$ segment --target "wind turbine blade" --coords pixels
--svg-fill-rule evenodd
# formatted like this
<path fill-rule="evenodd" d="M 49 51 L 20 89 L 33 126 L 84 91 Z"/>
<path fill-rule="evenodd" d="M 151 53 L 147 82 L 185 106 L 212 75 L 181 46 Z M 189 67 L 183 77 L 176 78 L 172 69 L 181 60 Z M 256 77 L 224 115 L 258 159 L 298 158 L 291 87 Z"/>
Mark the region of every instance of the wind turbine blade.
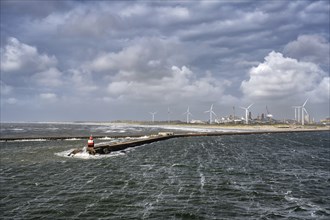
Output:
<path fill-rule="evenodd" d="M 248 109 L 255 103 L 253 103 L 246 108 Z"/>
<path fill-rule="evenodd" d="M 248 108 L 240 107 L 241 109 L 246 110 Z"/>
<path fill-rule="evenodd" d="M 308 97 L 302 106 L 303 107 L 304 107 L 309 99 Z"/>
<path fill-rule="evenodd" d="M 190 112 L 190 107 L 188 105 L 187 111 L 184 113 L 182 114 L 189 114 Z"/>
<path fill-rule="evenodd" d="M 305 108 L 303 108 L 303 110 L 308 116 L 309 114 Z"/>

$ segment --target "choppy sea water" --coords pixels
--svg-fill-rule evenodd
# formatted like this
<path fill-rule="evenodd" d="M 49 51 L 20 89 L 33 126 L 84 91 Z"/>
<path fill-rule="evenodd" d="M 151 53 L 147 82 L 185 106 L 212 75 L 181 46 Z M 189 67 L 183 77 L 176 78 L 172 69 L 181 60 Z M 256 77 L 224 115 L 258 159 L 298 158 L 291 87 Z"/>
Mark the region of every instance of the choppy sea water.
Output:
<path fill-rule="evenodd" d="M 86 140 L 44 141 L 22 141 L 0 142 L 1 158 L 0 177 L 0 219 L 116 219 L 120 218 L 127 219 L 276 219 L 280 218 L 297 219 L 330 219 L 330 132 L 311 132 L 302 133 L 245 135 L 213 137 L 195 137 L 171 139 L 142 146 L 128 150 L 124 153 L 118 153 L 111 155 L 82 158 L 66 157 L 66 151 L 86 145 Z M 85 131 L 89 132 L 96 127 L 86 125 Z M 14 125 L 13 129 L 24 129 L 16 132 L 24 132 L 25 128 Z M 56 129 L 62 126 L 44 125 L 44 130 L 52 126 Z M 82 129 L 78 126 L 73 128 L 72 133 L 78 132 L 73 129 Z M 97 143 L 112 140 L 96 140 Z"/>

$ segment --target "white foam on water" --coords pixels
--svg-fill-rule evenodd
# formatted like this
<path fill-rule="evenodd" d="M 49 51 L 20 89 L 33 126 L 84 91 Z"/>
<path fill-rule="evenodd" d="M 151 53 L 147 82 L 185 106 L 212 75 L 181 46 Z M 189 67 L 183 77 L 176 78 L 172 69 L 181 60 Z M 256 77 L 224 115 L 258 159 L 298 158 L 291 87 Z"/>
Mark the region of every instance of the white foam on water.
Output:
<path fill-rule="evenodd" d="M 170 166 L 172 167 L 177 167 L 186 166 L 183 164 L 175 163 Z"/>
<path fill-rule="evenodd" d="M 114 138 L 108 137 L 104 137 L 102 138 L 98 138 L 98 140 L 112 140 Z"/>
<path fill-rule="evenodd" d="M 202 191 L 204 190 L 204 186 L 206 181 L 205 178 L 205 177 L 202 171 L 201 172 L 201 168 L 203 168 L 202 159 L 201 160 L 200 156 L 198 156 L 198 160 L 199 166 L 197 170 L 199 174 L 200 178 L 200 187 Z"/>
<path fill-rule="evenodd" d="M 192 124 L 180 126 L 176 125 L 177 126 L 171 125 L 146 125 L 132 124 L 118 123 L 120 124 L 112 123 L 79 123 L 82 124 L 97 125 L 101 125 L 103 126 L 98 128 L 101 130 L 105 130 L 106 133 L 116 132 L 119 133 L 123 133 L 129 131 L 127 130 L 134 131 L 141 131 L 141 128 L 156 128 L 171 130 L 178 130 L 196 132 L 241 132 L 245 130 L 243 129 L 238 129 L 240 128 L 234 129 L 223 128 L 211 127 L 206 128 L 204 127 L 199 127 L 198 125 L 194 125 Z"/>
<path fill-rule="evenodd" d="M 24 129 L 20 128 L 12 128 L 14 129 L 9 129 L 7 130 L 18 131 L 24 131 Z"/>
<path fill-rule="evenodd" d="M 315 204 L 311 201 L 307 199 L 301 198 L 297 198 L 292 196 L 292 191 L 287 191 L 287 192 L 283 194 L 285 195 L 284 198 L 289 202 L 293 202 L 298 206 L 303 209 L 304 209 L 309 212 L 311 217 L 316 217 L 316 212 L 319 211 L 327 213 L 327 211 L 319 206 Z"/>
<path fill-rule="evenodd" d="M 69 154 L 76 149 L 72 149 L 56 153 L 54 154 L 57 156 L 68 158 L 72 158 L 83 159 L 87 160 L 90 159 L 101 159 L 113 157 L 126 155 L 127 154 L 119 151 L 117 152 L 112 152 L 108 154 L 98 154 L 92 155 L 87 152 L 84 146 L 84 149 L 80 152 L 73 155 L 68 156 L 70 155 Z"/>
<path fill-rule="evenodd" d="M 107 137 L 101 138 L 97 138 L 97 140 L 104 140 L 101 142 L 99 142 L 95 144 L 95 146 L 110 145 L 112 144 L 125 142 L 135 140 L 141 140 L 149 138 L 149 136 L 143 136 L 141 137 L 129 137 L 115 138 Z"/>
<path fill-rule="evenodd" d="M 43 141 L 47 141 L 47 139 L 21 139 L 19 140 L 8 140 L 8 142 L 34 142 Z"/>
<path fill-rule="evenodd" d="M 82 139 L 76 138 L 68 138 L 63 140 L 68 141 L 73 141 L 80 140 Z"/>
<path fill-rule="evenodd" d="M 144 136 L 142 136 L 135 139 L 147 139 L 151 137 L 146 135 Z"/>
<path fill-rule="evenodd" d="M 200 179 L 201 189 L 202 191 L 204 189 L 205 181 L 206 183 L 205 177 L 201 171 L 199 174 L 200 175 Z"/>
<path fill-rule="evenodd" d="M 50 128 L 44 128 L 47 130 L 59 130 L 59 128 L 55 128 L 54 127 Z"/>
<path fill-rule="evenodd" d="M 95 177 L 94 177 L 86 182 L 88 184 L 94 181 L 97 177 L 96 175 Z"/>

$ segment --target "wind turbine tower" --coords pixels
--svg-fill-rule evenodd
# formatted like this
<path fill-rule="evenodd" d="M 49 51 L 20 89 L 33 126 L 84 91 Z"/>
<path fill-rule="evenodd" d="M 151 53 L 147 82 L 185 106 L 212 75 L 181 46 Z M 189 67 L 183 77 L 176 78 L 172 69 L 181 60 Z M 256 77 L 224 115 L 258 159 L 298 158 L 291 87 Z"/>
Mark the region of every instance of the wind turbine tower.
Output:
<path fill-rule="evenodd" d="M 188 125 L 189 121 L 190 123 L 189 116 L 193 114 L 190 113 L 189 107 L 188 105 L 187 111 L 184 113 L 182 113 L 186 115 L 186 121 Z"/>
<path fill-rule="evenodd" d="M 212 121 L 212 116 L 213 114 L 216 118 L 217 116 L 213 110 L 213 104 L 212 104 L 209 110 L 204 112 L 205 113 L 209 113 L 209 122 L 211 125 Z"/>
<path fill-rule="evenodd" d="M 252 103 L 252 104 L 245 108 L 246 107 L 239 107 L 244 110 L 245 110 L 245 116 L 246 124 L 249 124 L 248 114 L 249 112 L 249 108 L 255 103 Z"/>
<path fill-rule="evenodd" d="M 157 114 L 157 112 L 149 112 L 152 116 L 152 122 L 154 123 L 155 118 L 155 114 Z"/>
<path fill-rule="evenodd" d="M 303 126 L 305 121 L 305 117 L 304 113 L 307 113 L 305 114 L 309 115 L 306 109 L 305 110 L 305 106 L 307 102 L 309 99 L 310 98 L 307 98 L 303 105 L 301 107 L 301 118 L 302 124 Z"/>
<path fill-rule="evenodd" d="M 295 114 L 295 123 L 301 122 L 300 121 L 300 110 L 301 106 L 291 106 L 294 108 Z"/>

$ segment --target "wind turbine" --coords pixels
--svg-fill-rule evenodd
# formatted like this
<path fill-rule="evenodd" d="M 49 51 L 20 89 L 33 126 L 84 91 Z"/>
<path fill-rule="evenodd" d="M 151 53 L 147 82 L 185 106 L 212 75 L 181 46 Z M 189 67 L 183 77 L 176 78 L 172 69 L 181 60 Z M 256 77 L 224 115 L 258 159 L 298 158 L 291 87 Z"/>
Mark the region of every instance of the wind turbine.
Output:
<path fill-rule="evenodd" d="M 295 121 L 296 123 L 300 122 L 300 110 L 301 106 L 292 106 L 293 109 L 294 107 L 295 115 Z"/>
<path fill-rule="evenodd" d="M 188 105 L 187 111 L 184 113 L 182 114 L 186 114 L 186 121 L 188 125 L 189 122 L 189 115 L 193 115 L 190 113 L 189 107 Z"/>
<path fill-rule="evenodd" d="M 212 121 L 212 115 L 215 115 L 217 118 L 217 116 L 213 110 L 213 104 L 212 104 L 209 110 L 204 112 L 205 113 L 209 113 L 209 122 L 211 125 Z"/>
<path fill-rule="evenodd" d="M 155 114 L 157 114 L 157 112 L 149 112 L 152 116 L 152 121 L 154 124 Z"/>
<path fill-rule="evenodd" d="M 307 115 L 307 122 L 309 123 L 310 122 L 310 118 L 309 114 L 305 108 L 302 108 L 302 112 L 303 110 Z M 304 118 L 305 120 L 305 117 Z"/>
<path fill-rule="evenodd" d="M 305 110 L 305 106 L 307 102 L 309 99 L 310 98 L 307 98 L 303 105 L 301 107 L 301 115 L 302 125 L 304 125 L 305 118 L 304 115 L 304 111 L 308 116 L 308 113 L 306 109 Z"/>
<path fill-rule="evenodd" d="M 252 104 L 245 108 L 246 107 L 239 107 L 244 110 L 245 110 L 245 116 L 246 124 L 248 124 L 248 116 L 249 108 L 255 103 L 252 103 Z"/>

